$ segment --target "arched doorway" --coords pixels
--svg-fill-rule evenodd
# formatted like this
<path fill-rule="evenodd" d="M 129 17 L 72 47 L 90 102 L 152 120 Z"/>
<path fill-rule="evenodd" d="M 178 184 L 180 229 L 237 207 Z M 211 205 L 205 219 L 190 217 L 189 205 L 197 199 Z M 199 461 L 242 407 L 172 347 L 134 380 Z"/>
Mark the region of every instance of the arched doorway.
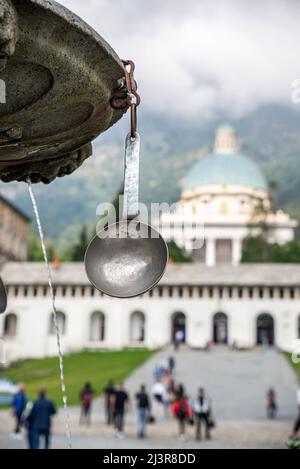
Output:
<path fill-rule="evenodd" d="M 66 333 L 66 315 L 62 312 L 58 311 L 56 314 L 58 328 L 61 335 L 65 335 Z M 50 317 L 50 335 L 56 335 L 56 329 L 55 327 L 53 314 L 51 314 Z"/>
<path fill-rule="evenodd" d="M 18 323 L 17 317 L 15 314 L 11 313 L 7 315 L 4 320 L 4 329 L 3 334 L 5 338 L 14 338 L 17 334 L 17 321 Z"/>
<path fill-rule="evenodd" d="M 181 342 L 185 343 L 186 341 L 186 317 L 184 313 L 180 312 L 177 312 L 173 315 L 172 320 L 172 342 L 176 341 L 175 340 L 176 335 L 179 331 L 182 333 L 183 341 Z"/>
<path fill-rule="evenodd" d="M 269 314 L 264 314 L 258 315 L 256 327 L 257 329 L 257 345 L 274 345 L 275 339 L 275 330 L 274 321 L 273 317 Z"/>
<path fill-rule="evenodd" d="M 137 312 L 133 312 L 130 318 L 130 342 L 135 343 L 143 343 L 145 340 L 145 323 L 146 321 L 144 313 L 143 313 L 139 311 L 135 311 Z"/>
<path fill-rule="evenodd" d="M 218 313 L 213 316 L 213 342 L 216 344 L 222 344 L 227 345 L 228 343 L 228 319 L 227 315 L 221 312 Z"/>
<path fill-rule="evenodd" d="M 97 311 L 92 314 L 90 322 L 90 341 L 95 342 L 103 342 L 105 339 L 105 316 L 101 311 Z"/>

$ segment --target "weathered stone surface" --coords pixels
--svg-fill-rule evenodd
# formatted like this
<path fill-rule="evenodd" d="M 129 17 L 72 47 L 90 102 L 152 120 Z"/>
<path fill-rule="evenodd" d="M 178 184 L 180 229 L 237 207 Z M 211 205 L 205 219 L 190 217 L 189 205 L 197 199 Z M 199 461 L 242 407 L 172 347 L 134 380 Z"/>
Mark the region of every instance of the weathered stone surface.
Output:
<path fill-rule="evenodd" d="M 6 104 L 0 104 L 0 179 L 5 182 L 30 178 L 35 182 L 49 183 L 57 177 L 65 176 L 77 169 L 92 152 L 91 141 L 119 120 L 126 110 L 114 110 L 109 103 L 114 94 L 124 86 L 124 68 L 121 61 L 107 43 L 93 30 L 71 12 L 52 0 L 0 0 L 0 77 L 6 88 Z M 124 94 L 124 106 L 127 100 Z"/>

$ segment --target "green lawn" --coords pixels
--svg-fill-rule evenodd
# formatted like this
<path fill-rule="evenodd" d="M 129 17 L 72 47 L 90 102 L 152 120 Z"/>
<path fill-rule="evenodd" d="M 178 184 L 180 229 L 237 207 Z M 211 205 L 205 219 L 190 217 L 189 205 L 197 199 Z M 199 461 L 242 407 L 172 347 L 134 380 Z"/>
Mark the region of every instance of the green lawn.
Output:
<path fill-rule="evenodd" d="M 299 364 L 293 363 L 292 356 L 290 353 L 285 353 L 285 355 L 290 364 L 295 370 L 295 371 L 298 376 L 300 382 L 300 362 Z"/>
<path fill-rule="evenodd" d="M 98 396 L 102 392 L 109 379 L 113 379 L 117 383 L 123 380 L 135 369 L 146 361 L 153 353 L 151 350 L 139 350 L 83 352 L 66 356 L 64 360 L 67 391 L 70 405 L 78 404 L 78 398 L 81 387 L 87 382 L 91 382 Z M 27 388 L 27 394 L 32 398 L 36 397 L 37 390 L 41 387 L 46 387 L 50 398 L 54 400 L 57 405 L 61 405 L 61 397 L 59 380 L 58 361 L 57 357 L 38 360 L 28 360 L 20 364 L 16 364 L 4 371 L 0 372 L 0 376 L 8 378 L 15 383 L 25 383 Z"/>

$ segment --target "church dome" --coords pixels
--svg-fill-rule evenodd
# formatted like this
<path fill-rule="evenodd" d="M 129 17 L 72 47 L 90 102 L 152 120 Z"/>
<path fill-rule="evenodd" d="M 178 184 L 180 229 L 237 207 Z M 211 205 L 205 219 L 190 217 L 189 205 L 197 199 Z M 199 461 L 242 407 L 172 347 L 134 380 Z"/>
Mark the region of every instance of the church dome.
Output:
<path fill-rule="evenodd" d="M 268 192 L 268 185 L 265 176 L 257 164 L 249 158 L 243 155 L 238 153 L 237 148 L 234 130 L 231 126 L 224 124 L 217 131 L 214 152 L 204 157 L 191 168 L 185 180 L 184 186 L 184 190 L 191 190 L 200 186 L 211 185 L 234 185 L 245 186 Z"/>

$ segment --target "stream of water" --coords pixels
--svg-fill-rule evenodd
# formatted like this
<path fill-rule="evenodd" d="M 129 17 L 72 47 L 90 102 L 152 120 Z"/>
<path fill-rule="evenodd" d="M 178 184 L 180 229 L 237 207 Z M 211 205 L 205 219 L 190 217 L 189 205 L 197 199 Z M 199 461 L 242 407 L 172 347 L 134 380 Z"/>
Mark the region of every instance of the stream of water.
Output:
<path fill-rule="evenodd" d="M 65 423 L 67 442 L 68 449 L 72 449 L 71 433 L 70 428 L 70 419 L 68 409 L 68 401 L 65 382 L 64 367 L 64 361 L 61 343 L 61 337 L 57 318 L 57 314 L 56 301 L 53 286 L 51 271 L 47 253 L 41 221 L 37 204 L 30 179 L 28 179 L 27 182 L 30 196 L 32 203 L 37 225 L 41 243 L 45 265 L 47 270 L 49 288 L 52 306 L 53 314 L 53 320 L 56 333 L 58 351 L 59 363 L 62 398 L 64 411 Z"/>

